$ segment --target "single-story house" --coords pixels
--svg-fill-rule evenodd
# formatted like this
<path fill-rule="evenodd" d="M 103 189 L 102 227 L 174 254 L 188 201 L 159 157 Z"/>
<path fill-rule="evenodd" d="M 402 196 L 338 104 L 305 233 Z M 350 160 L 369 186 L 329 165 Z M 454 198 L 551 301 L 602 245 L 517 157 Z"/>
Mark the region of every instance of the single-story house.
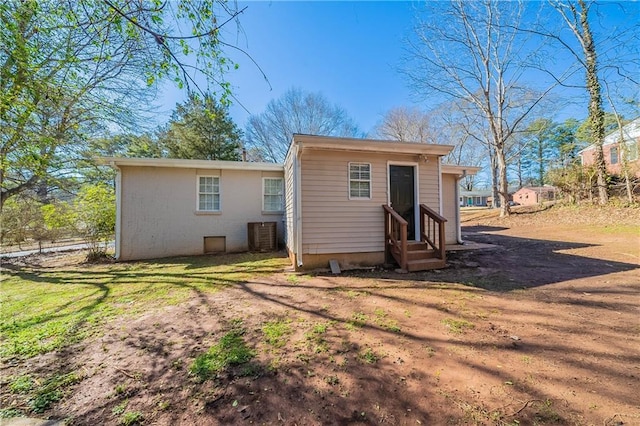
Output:
<path fill-rule="evenodd" d="M 639 155 L 640 135 L 640 116 L 622 127 L 622 136 L 619 128 L 605 136 L 602 147 L 606 166 L 608 172 L 615 175 L 621 175 L 622 171 L 623 157 L 622 159 L 623 148 L 626 155 L 626 159 L 630 174 L 640 178 L 640 159 Z M 581 162 L 583 166 L 590 166 L 595 164 L 596 160 L 596 146 L 593 144 L 579 152 Z"/>
<path fill-rule="evenodd" d="M 295 134 L 284 164 L 166 159 L 102 158 L 118 170 L 116 185 L 117 210 L 116 239 L 116 259 L 126 260 L 272 248 L 282 240 L 296 269 L 325 267 L 333 258 L 343 265 L 378 265 L 395 261 L 405 270 L 431 269 L 445 266 L 445 244 L 460 243 L 459 197 L 458 184 L 463 175 L 477 172 L 478 168 L 442 165 L 441 158 L 451 150 L 452 146 L 305 135 Z"/>
<path fill-rule="evenodd" d="M 554 186 L 548 185 L 543 186 L 527 187 L 521 188 L 513 194 L 513 201 L 520 205 L 535 205 L 540 204 L 546 201 L 550 201 L 555 200 L 557 190 Z"/>
<path fill-rule="evenodd" d="M 197 160 L 133 158 L 102 158 L 117 170 L 116 185 L 116 208 L 115 255 L 117 260 L 133 260 L 223 252 L 237 252 L 249 250 L 249 223 L 270 223 L 270 231 L 272 244 L 274 235 L 276 240 L 283 240 L 283 168 L 280 164 Z"/>
<path fill-rule="evenodd" d="M 486 207 L 488 204 L 488 200 L 492 195 L 492 190 L 476 190 L 470 191 L 464 190 L 460 192 L 460 207 Z"/>

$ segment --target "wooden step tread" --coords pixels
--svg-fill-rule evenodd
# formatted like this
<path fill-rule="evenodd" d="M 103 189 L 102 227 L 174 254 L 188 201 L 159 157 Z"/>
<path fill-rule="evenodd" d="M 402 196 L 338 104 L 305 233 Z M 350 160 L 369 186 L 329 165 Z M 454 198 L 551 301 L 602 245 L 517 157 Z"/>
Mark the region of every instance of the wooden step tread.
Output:
<path fill-rule="evenodd" d="M 407 270 L 411 272 L 418 271 L 428 270 L 433 269 L 438 269 L 446 267 L 446 261 L 438 258 L 430 258 L 426 259 L 411 260 L 407 262 Z"/>

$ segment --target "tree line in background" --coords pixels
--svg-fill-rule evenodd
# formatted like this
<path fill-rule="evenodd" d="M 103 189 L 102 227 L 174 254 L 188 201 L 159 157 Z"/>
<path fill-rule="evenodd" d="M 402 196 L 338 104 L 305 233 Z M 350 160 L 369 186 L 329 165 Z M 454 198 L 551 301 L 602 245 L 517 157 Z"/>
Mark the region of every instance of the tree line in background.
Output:
<path fill-rule="evenodd" d="M 0 166 L 3 241 L 25 239 L 24 231 L 7 232 L 22 223 L 34 235 L 44 234 L 30 220 L 18 220 L 12 216 L 23 214 L 44 220 L 54 205 L 61 212 L 79 211 L 74 199 L 82 193 L 112 189 L 114 171 L 95 165 L 95 156 L 183 158 L 283 162 L 293 133 L 370 138 L 455 145 L 446 162 L 482 167 L 488 171 L 488 182 L 478 182 L 478 177 L 466 176 L 462 186 L 470 190 L 479 185 L 491 187 L 504 215 L 509 214 L 508 186 L 553 183 L 577 198 L 590 196 L 596 187 L 598 201 L 606 203 L 608 182 L 602 152 L 603 136 L 638 114 L 638 25 L 616 27 L 596 41 L 592 28 L 601 7 L 631 7 L 625 4 L 603 5 L 583 0 L 543 3 L 480 1 L 426 2 L 407 46 L 408 53 L 402 71 L 416 93 L 431 108 L 400 107 L 389 110 L 367 135 L 346 112 L 321 94 L 293 88 L 270 102 L 262 113 L 251 115 L 243 131 L 229 118 L 228 107 L 234 93 L 222 77 L 233 65 L 222 53 L 227 44 L 219 38 L 219 27 L 235 20 L 240 12 L 217 0 L 151 2 L 149 7 L 121 0 L 80 1 L 60 4 L 9 0 L 0 4 L 0 87 Z M 187 101 L 177 105 L 169 121 L 154 130 L 138 131 L 150 112 L 140 106 L 150 104 L 160 82 L 171 81 L 190 92 Z M 583 104 L 588 119 L 553 121 L 568 99 Z M 592 170 L 576 166 L 577 151 L 593 143 L 597 148 L 597 166 Z M 177 34 L 171 23 L 178 20 L 192 24 L 189 32 Z M 46 226 L 59 234 L 64 227 L 45 221 Z M 551 59 L 556 56 L 573 58 L 566 64 Z M 607 100 L 610 113 L 604 114 L 603 97 Z M 67 229 L 80 228 L 69 219 Z M 553 13 L 537 13 L 538 6 Z M 207 84 L 204 90 L 197 85 L 200 80 Z"/>

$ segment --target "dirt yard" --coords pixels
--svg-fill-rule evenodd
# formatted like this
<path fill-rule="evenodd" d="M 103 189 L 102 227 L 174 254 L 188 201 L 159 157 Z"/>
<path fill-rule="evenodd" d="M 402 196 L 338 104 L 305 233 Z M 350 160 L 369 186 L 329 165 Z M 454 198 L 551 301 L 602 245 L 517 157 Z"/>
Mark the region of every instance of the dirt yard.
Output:
<path fill-rule="evenodd" d="M 67 349 L 4 365 L 3 374 L 77 367 L 83 378 L 43 415 L 80 425 L 113 424 L 204 425 L 230 424 L 303 425 L 640 425 L 640 213 L 639 209 L 553 208 L 541 213 L 525 209 L 505 220 L 485 210 L 465 213 L 463 231 L 466 240 L 494 244 L 495 248 L 452 253 L 446 270 L 404 274 L 380 270 L 348 271 L 337 277 L 328 273 L 298 274 L 286 270 L 259 279 L 231 283 L 228 289 L 212 294 L 196 291 L 187 303 L 155 308 L 133 319 L 114 319 L 101 333 Z M 242 327 L 244 339 L 256 356 L 248 363 L 231 368 L 200 384 L 189 373 L 189 365 L 233 327 Z M 3 386 L 2 403 L 9 405 L 18 398 Z M 141 415 L 126 420 L 121 414 L 125 409 Z M 267 333 L 277 325 L 281 331 L 274 339 Z M 42 258 L 40 267 L 52 267 Z"/>

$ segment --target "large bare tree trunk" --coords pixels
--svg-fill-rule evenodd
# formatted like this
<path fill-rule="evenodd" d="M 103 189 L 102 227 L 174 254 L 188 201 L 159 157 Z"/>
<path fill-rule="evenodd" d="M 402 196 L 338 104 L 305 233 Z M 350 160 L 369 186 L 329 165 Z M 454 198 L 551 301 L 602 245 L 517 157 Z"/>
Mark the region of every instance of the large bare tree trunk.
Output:
<path fill-rule="evenodd" d="M 608 200 L 606 177 L 607 177 L 606 165 L 603 152 L 604 130 L 604 112 L 602 104 L 601 88 L 597 72 L 597 57 L 592 35 L 588 19 L 588 8 L 583 0 L 579 0 L 580 10 L 580 23 L 582 28 L 584 41 L 583 48 L 585 52 L 586 62 L 586 82 L 590 98 L 589 105 L 589 120 L 591 127 L 592 139 L 596 146 L 596 156 L 598 199 L 600 204 L 606 204 Z"/>
<path fill-rule="evenodd" d="M 506 160 L 504 150 L 499 150 L 496 154 L 499 172 L 498 190 L 500 202 L 500 217 L 505 217 L 510 215 L 510 210 L 508 189 L 507 168 Z"/>

